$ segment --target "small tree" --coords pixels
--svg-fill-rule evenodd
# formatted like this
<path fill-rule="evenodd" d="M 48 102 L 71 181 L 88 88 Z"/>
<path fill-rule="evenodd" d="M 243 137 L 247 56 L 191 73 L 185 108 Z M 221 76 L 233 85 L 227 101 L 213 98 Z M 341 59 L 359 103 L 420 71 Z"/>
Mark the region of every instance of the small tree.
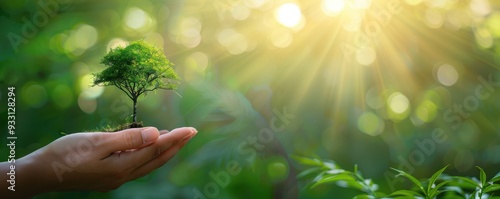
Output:
<path fill-rule="evenodd" d="M 141 40 L 132 42 L 126 47 L 117 47 L 111 50 L 102 58 L 101 63 L 108 67 L 101 72 L 94 75 L 94 82 L 93 86 L 114 86 L 126 93 L 129 98 L 133 101 L 133 124 L 137 123 L 137 100 L 142 94 L 159 89 L 173 90 L 177 88 L 179 77 L 172 68 L 173 64 L 166 58 L 161 49 L 155 47 Z"/>

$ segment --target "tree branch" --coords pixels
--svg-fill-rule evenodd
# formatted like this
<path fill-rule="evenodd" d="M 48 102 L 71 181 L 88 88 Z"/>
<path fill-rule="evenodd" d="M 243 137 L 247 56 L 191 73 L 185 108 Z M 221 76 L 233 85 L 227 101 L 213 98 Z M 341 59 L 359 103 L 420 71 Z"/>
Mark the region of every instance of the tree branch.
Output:
<path fill-rule="evenodd" d="M 124 92 L 125 92 L 128 97 L 133 100 L 132 94 L 128 92 L 130 92 L 131 91 L 126 92 L 128 91 L 118 84 L 115 84 L 115 86 Z"/>

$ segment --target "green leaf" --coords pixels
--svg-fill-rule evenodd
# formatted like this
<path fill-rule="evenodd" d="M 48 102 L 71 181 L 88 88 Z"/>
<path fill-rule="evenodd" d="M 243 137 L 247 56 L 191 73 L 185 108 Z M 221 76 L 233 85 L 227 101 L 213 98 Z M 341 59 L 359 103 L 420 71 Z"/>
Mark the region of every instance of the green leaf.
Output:
<path fill-rule="evenodd" d="M 355 178 L 354 180 L 353 176 L 346 174 L 339 174 L 335 175 L 325 175 L 320 179 L 316 181 L 316 182 L 312 184 L 311 188 L 313 188 L 319 185 L 326 183 L 341 181 L 341 180 L 346 181 L 355 181 Z"/>
<path fill-rule="evenodd" d="M 408 199 L 408 197 L 406 196 L 395 196 L 397 197 L 392 197 L 387 198 L 385 197 L 381 199 Z M 410 199 L 416 199 L 414 198 L 419 199 L 421 198 L 419 198 L 413 197 Z"/>
<path fill-rule="evenodd" d="M 365 192 L 364 186 L 358 181 L 352 180 L 340 180 L 342 181 L 337 181 L 336 184 L 337 186 L 345 188 L 349 188 L 357 190 L 363 192 Z"/>
<path fill-rule="evenodd" d="M 396 191 L 390 194 L 389 196 L 406 196 L 410 197 L 419 196 L 424 197 L 419 193 L 414 191 L 408 190 L 399 190 L 397 191 Z"/>
<path fill-rule="evenodd" d="M 313 183 L 315 183 L 324 178 L 325 176 L 326 171 L 324 171 L 320 172 L 313 180 Z"/>
<path fill-rule="evenodd" d="M 500 172 L 496 174 L 496 175 L 489 181 L 493 183 L 497 181 L 500 181 Z"/>
<path fill-rule="evenodd" d="M 310 168 L 298 174 L 297 177 L 299 179 L 303 179 L 317 172 L 321 171 L 321 168 L 317 167 L 312 167 L 314 168 Z"/>
<path fill-rule="evenodd" d="M 441 190 L 440 192 L 440 188 L 446 184 L 450 182 L 448 181 L 444 181 L 440 183 L 434 187 L 430 190 L 429 189 L 428 196 L 429 194 L 430 198 L 434 198 L 438 195 L 443 192 L 447 191 L 449 190 Z"/>
<path fill-rule="evenodd" d="M 342 173 L 347 172 L 345 170 L 341 169 L 330 169 L 332 170 L 328 170 L 327 173 L 328 174 L 329 174 L 333 175 Z"/>
<path fill-rule="evenodd" d="M 457 182 L 461 188 L 470 188 L 479 187 L 479 184 L 471 179 L 466 177 L 457 176 L 453 176 L 455 177 L 451 177 Z M 472 185 L 472 187 L 468 186 L 463 186 L 464 182 L 466 184 Z"/>
<path fill-rule="evenodd" d="M 393 170 L 399 173 L 396 176 L 396 177 L 401 176 L 403 176 L 407 178 L 415 184 L 419 189 L 425 193 L 426 192 L 421 183 L 421 182 L 411 175 L 401 170 L 396 169 L 394 168 L 390 168 Z"/>
<path fill-rule="evenodd" d="M 374 193 L 377 198 L 380 198 L 385 197 L 388 195 L 386 193 L 382 192 L 376 192 Z"/>
<path fill-rule="evenodd" d="M 436 199 L 438 195 L 447 191 L 448 190 L 440 190 L 436 192 L 435 195 L 428 197 L 434 199 L 435 197 Z"/>
<path fill-rule="evenodd" d="M 498 190 L 500 189 L 500 184 L 493 184 L 489 186 L 488 186 L 484 189 L 484 193 L 486 193 Z"/>
<path fill-rule="evenodd" d="M 337 169 L 337 166 L 335 162 L 330 160 L 323 161 L 323 162 L 319 160 L 318 161 L 322 163 L 323 167 L 328 168 L 326 169 L 330 169 L 332 170 Z"/>
<path fill-rule="evenodd" d="M 358 195 L 352 198 L 355 199 L 375 199 L 375 197 L 370 195 L 365 194 L 362 194 Z"/>
<path fill-rule="evenodd" d="M 477 189 L 470 194 L 471 198 L 471 199 L 475 196 L 477 195 L 475 194 L 479 194 L 477 193 L 481 190 Z M 483 198 L 478 198 L 481 199 Z M 474 199 L 475 199 L 475 198 L 474 197 Z"/>
<path fill-rule="evenodd" d="M 292 155 L 291 157 L 300 163 L 304 165 L 315 166 L 324 166 L 324 165 L 320 160 L 316 159 L 312 159 L 298 156 Z"/>
<path fill-rule="evenodd" d="M 429 193 L 431 191 L 432 187 L 437 179 L 446 169 L 449 165 L 448 165 L 434 173 L 430 179 L 429 178 L 429 182 L 427 192 Z"/>
<path fill-rule="evenodd" d="M 362 177 L 361 172 L 359 172 L 358 167 L 358 166 L 356 163 L 354 166 L 354 170 L 353 174 L 359 179 L 357 180 L 364 181 L 366 180 Z"/>
<path fill-rule="evenodd" d="M 487 178 L 486 180 L 486 175 L 484 171 L 481 167 L 477 166 L 475 167 L 478 168 L 480 171 L 480 177 L 481 187 L 484 187 L 486 184 Z"/>

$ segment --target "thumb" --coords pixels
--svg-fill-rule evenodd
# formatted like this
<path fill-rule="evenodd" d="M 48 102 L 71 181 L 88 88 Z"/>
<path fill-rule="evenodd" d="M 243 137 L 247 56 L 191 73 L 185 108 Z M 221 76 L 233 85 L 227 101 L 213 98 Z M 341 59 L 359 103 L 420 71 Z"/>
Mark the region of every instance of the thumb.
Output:
<path fill-rule="evenodd" d="M 112 153 L 112 152 L 121 151 L 132 149 L 136 149 L 144 147 L 157 141 L 159 136 L 159 132 L 157 128 L 153 127 L 147 127 L 145 128 L 137 128 L 129 129 L 121 131 L 114 133 L 109 133 L 104 139 L 104 146 L 106 146 L 106 151 Z"/>

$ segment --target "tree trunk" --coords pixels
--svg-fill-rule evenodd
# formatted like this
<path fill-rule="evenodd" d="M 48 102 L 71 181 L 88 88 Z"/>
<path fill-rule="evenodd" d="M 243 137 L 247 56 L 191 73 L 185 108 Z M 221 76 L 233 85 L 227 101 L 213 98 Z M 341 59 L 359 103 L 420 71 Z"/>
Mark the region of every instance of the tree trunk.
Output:
<path fill-rule="evenodd" d="M 133 123 L 137 123 L 137 98 L 136 98 L 134 99 L 133 100 Z"/>

